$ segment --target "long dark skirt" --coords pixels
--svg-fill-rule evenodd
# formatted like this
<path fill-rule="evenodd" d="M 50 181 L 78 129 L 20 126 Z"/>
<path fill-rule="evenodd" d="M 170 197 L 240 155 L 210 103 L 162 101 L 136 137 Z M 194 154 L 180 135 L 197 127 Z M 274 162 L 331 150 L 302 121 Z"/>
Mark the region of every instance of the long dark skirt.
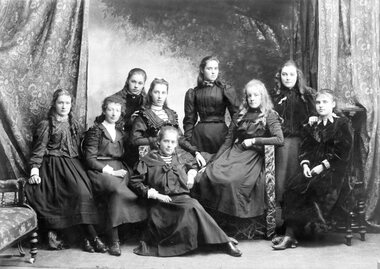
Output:
<path fill-rule="evenodd" d="M 223 154 L 206 168 L 205 172 L 198 177 L 199 182 L 194 189 L 194 194 L 203 206 L 233 216 L 244 218 L 249 218 L 258 216 L 263 214 L 266 208 L 265 195 L 264 153 L 260 153 L 254 150 L 244 150 L 240 145 L 234 144 L 232 148 L 227 149 Z"/>
<path fill-rule="evenodd" d="M 276 199 L 278 204 L 281 204 L 283 200 L 283 196 L 287 182 L 290 179 L 300 172 L 300 165 L 298 160 L 299 150 L 301 139 L 298 137 L 287 137 L 284 141 L 284 145 L 281 147 L 276 147 L 275 152 L 275 183 Z"/>
<path fill-rule="evenodd" d="M 289 180 L 284 195 L 284 199 L 283 216 L 285 221 L 289 223 L 296 223 L 305 225 L 309 223 L 313 223 L 326 224 L 326 221 L 330 218 L 330 214 L 336 205 L 343 185 L 344 179 L 341 173 L 335 173 L 331 170 L 327 170 L 318 175 L 308 178 L 304 177 L 302 173 L 297 174 L 297 175 Z"/>
<path fill-rule="evenodd" d="M 228 129 L 225 123 L 198 123 L 194 128 L 192 136 L 192 140 L 191 143 L 197 147 L 199 151 L 205 152 L 213 154 L 216 153 L 224 142 L 226 136 L 228 131 Z"/>
<path fill-rule="evenodd" d="M 98 214 L 91 190 L 91 183 L 79 160 L 65 157 L 45 156 L 42 163 L 40 170 L 41 183 L 34 185 L 27 184 L 25 190 L 27 199 L 37 213 L 40 222 L 45 228 L 52 229 L 61 229 L 80 224 L 94 224 L 98 223 Z"/>
<path fill-rule="evenodd" d="M 117 177 L 107 174 L 92 170 L 88 170 L 88 175 L 93 184 L 94 190 L 98 201 L 106 203 L 107 223 L 108 228 L 116 227 L 124 223 L 133 223 L 142 221 L 147 218 L 147 212 L 145 200 L 139 199 L 135 193 L 128 188 L 129 173 L 123 178 Z M 115 160 L 111 161 L 102 161 L 105 165 L 108 164 L 116 170 L 123 169 L 128 170 L 120 161 Z"/>
<path fill-rule="evenodd" d="M 181 255 L 195 249 L 200 245 L 205 244 L 220 244 L 229 242 L 227 235 L 221 229 L 214 220 L 204 209 L 197 200 L 193 199 L 189 195 L 183 194 L 184 195 L 172 196 L 171 203 L 163 203 L 156 201 L 153 202 L 150 212 L 147 229 L 144 234 L 143 241 L 140 242 L 140 246 L 133 250 L 135 254 L 149 256 L 174 256 Z"/>

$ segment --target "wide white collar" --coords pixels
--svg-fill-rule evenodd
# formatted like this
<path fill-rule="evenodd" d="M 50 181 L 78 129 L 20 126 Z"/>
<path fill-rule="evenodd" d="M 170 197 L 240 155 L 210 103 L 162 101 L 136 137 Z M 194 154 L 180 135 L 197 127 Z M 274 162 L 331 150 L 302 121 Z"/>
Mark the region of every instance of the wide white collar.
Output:
<path fill-rule="evenodd" d="M 334 113 L 333 113 L 327 117 L 323 119 L 323 118 L 319 116 L 318 119 L 317 124 L 320 124 L 322 121 L 324 126 L 327 124 L 327 121 L 331 121 L 329 122 L 334 123 L 334 118 L 340 118 Z"/>

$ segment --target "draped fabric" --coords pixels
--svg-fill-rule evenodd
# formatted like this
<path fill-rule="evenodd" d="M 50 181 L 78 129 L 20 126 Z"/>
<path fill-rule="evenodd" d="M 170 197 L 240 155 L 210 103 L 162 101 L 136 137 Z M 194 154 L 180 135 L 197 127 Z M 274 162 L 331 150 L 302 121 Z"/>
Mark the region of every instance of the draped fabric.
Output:
<path fill-rule="evenodd" d="M 37 123 L 45 117 L 50 105 L 53 92 L 59 88 L 65 88 L 71 92 L 76 100 L 74 111 L 82 125 L 86 119 L 87 101 L 87 32 L 88 4 L 86 0 L 0 0 L 0 161 L 0 179 L 24 176 L 28 173 L 27 163 L 33 132 Z"/>
<path fill-rule="evenodd" d="M 380 230 L 380 149 L 379 145 L 380 141 L 380 27 L 380 2 L 376 0 L 319 0 L 319 48 L 318 71 L 318 88 L 332 88 L 339 98 L 338 106 L 343 107 L 349 107 L 354 104 L 363 106 L 366 111 L 366 124 L 363 124 L 360 136 L 361 144 L 362 169 L 365 187 L 366 201 L 366 220 L 375 230 Z"/>

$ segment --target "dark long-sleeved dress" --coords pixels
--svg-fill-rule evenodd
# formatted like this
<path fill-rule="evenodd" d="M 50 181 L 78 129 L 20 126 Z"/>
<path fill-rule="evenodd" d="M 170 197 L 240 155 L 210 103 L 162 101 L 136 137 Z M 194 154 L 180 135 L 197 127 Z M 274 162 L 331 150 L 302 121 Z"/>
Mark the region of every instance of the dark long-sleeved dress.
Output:
<path fill-rule="evenodd" d="M 299 172 L 299 166 L 298 161 L 299 148 L 301 141 L 301 132 L 303 124 L 307 123 L 310 116 L 316 115 L 315 104 L 313 96 L 314 92 L 313 88 L 306 88 L 304 94 L 301 94 L 297 88 L 290 89 L 283 87 L 272 96 L 275 111 L 276 110 L 283 119 L 282 127 L 285 139 L 284 146 L 276 148 L 275 155 L 276 192 L 276 198 L 278 202 L 282 202 L 282 198 L 286 183 L 287 180 Z"/>
<path fill-rule="evenodd" d="M 157 200 L 150 200 L 150 211 L 147 228 L 139 247 L 134 250 L 135 254 L 154 256 L 174 256 L 181 255 L 195 249 L 202 244 L 217 244 L 228 243 L 229 239 L 213 219 L 196 200 L 189 196 L 189 190 L 186 185 L 187 179 L 186 168 L 189 168 L 178 154 L 174 154 L 170 165 L 164 162 L 157 151 L 153 150 L 141 159 L 137 167 L 136 175 L 131 179 L 130 186 L 141 196 L 147 198 L 148 188 L 153 188 L 162 194 L 171 196 L 172 201 L 168 203 L 161 202 Z"/>
<path fill-rule="evenodd" d="M 197 185 L 194 192 L 204 206 L 226 214 L 242 218 L 254 217 L 263 214 L 266 207 L 265 200 L 264 145 L 282 145 L 283 139 L 279 117 L 277 113 L 273 111 L 268 112 L 265 126 L 262 121 L 256 122 L 261 112 L 259 109 L 250 109 L 238 123 L 235 117 L 231 123 L 226 140 L 216 155 L 214 161 L 209 164 L 204 172 L 199 179 L 199 185 Z M 244 148 L 242 144 L 243 140 L 249 138 L 255 138 L 255 144 L 248 148 Z"/>
<path fill-rule="evenodd" d="M 34 144 L 29 163 L 32 168 L 39 168 L 39 174 L 41 178 L 41 184 L 27 184 L 25 190 L 27 198 L 30 204 L 37 212 L 40 224 L 48 229 L 61 229 L 80 224 L 94 224 L 98 223 L 98 214 L 92 193 L 91 183 L 78 157 L 79 147 L 79 123 L 72 119 L 73 130 L 77 133 L 73 134 L 70 130 L 70 125 L 68 121 L 57 121 L 54 117 L 51 128 L 48 120 L 43 120 L 37 127 L 34 139 Z"/>
<path fill-rule="evenodd" d="M 324 170 L 321 174 L 312 176 L 312 178 L 305 178 L 302 172 L 290 179 L 284 194 L 284 205 L 283 212 L 285 222 L 294 222 L 300 224 L 304 224 L 311 222 L 325 223 L 326 219 L 337 202 L 343 183 L 350 154 L 352 139 L 352 131 L 348 119 L 344 117 L 338 118 L 334 118 L 334 122 L 327 121 L 326 125 L 315 123 L 311 126 L 309 124 L 304 127 L 305 136 L 301 145 L 299 159 L 301 163 L 308 162 L 311 169 L 325 160 L 330 164 L 330 168 Z"/>
<path fill-rule="evenodd" d="M 205 85 L 196 87 L 187 91 L 185 97 L 184 107 L 185 115 L 183 121 L 184 134 L 187 141 L 197 148 L 195 149 L 200 152 L 207 152 L 213 154 L 217 152 L 223 143 L 228 131 L 228 128 L 225 122 L 225 113 L 227 107 L 232 119 L 239 107 L 239 100 L 238 100 L 234 89 L 225 85 L 218 81 L 217 81 L 211 86 Z M 200 119 L 198 122 L 198 115 Z"/>
<path fill-rule="evenodd" d="M 84 156 L 87 167 L 87 172 L 89 177 L 92 182 L 96 196 L 106 203 L 107 207 L 107 226 L 112 227 L 116 227 L 124 223 L 134 223 L 144 220 L 147 216 L 146 205 L 138 197 L 135 193 L 127 187 L 131 172 L 123 160 L 124 153 L 123 140 L 123 134 L 120 130 L 116 129 L 116 139 L 113 141 L 105 127 L 101 124 L 96 124 L 87 131 L 83 145 Z M 102 173 L 102 169 L 107 165 L 111 166 L 115 170 L 123 169 L 130 172 L 123 178 L 104 173 Z"/>
<path fill-rule="evenodd" d="M 131 143 L 135 146 L 141 146 L 146 145 L 150 147 L 150 149 L 157 149 L 157 142 L 158 132 L 162 126 L 167 125 L 165 124 L 172 125 L 178 128 L 178 117 L 177 113 L 173 110 L 168 108 L 164 108 L 168 118 L 167 122 L 163 120 L 154 113 L 153 110 L 148 108 L 140 111 L 139 115 L 134 121 L 132 126 L 132 130 Z M 184 137 L 180 129 L 179 145 L 181 148 L 194 155 L 196 148 L 189 143 Z"/>
<path fill-rule="evenodd" d="M 131 116 L 137 111 L 140 111 L 143 107 L 145 100 L 146 94 L 144 90 L 138 95 L 130 93 L 127 84 L 123 89 L 116 93 L 111 96 L 116 96 L 124 100 L 125 104 L 125 114 L 123 119 L 124 127 L 124 143 L 125 151 L 128 153 L 126 157 L 126 162 L 131 168 L 138 160 L 138 150 L 136 146 L 134 146 L 130 143 L 130 139 L 132 127 L 133 119 L 135 118 Z"/>

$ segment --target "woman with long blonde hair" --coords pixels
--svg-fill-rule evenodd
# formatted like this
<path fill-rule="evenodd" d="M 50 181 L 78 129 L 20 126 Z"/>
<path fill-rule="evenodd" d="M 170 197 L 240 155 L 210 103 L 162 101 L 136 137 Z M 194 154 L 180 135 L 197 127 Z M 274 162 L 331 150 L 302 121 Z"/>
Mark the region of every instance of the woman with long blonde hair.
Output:
<path fill-rule="evenodd" d="M 215 156 L 213 161 L 209 164 L 199 178 L 199 182 L 194 191 L 200 201 L 204 206 L 225 214 L 241 218 L 249 218 L 262 215 L 266 207 L 264 196 L 265 179 L 264 170 L 264 145 L 283 145 L 283 136 L 280 123 L 281 119 L 273 109 L 273 106 L 265 86 L 261 81 L 255 79 L 248 82 L 244 89 L 244 98 L 240 107 L 240 111 L 233 119 L 230 125 L 228 133 L 224 143 Z"/>

